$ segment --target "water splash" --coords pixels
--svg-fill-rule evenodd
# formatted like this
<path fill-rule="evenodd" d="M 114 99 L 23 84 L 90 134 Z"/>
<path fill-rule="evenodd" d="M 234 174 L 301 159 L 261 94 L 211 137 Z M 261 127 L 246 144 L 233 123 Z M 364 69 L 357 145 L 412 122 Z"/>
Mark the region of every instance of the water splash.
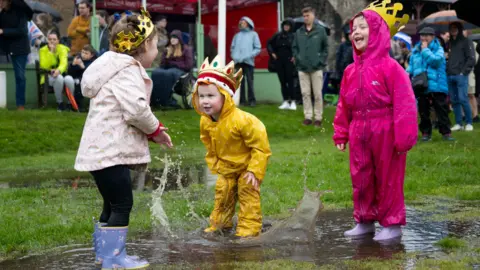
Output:
<path fill-rule="evenodd" d="M 171 230 L 169 221 L 166 213 L 163 207 L 162 202 L 162 196 L 167 182 L 167 178 L 168 172 L 172 164 L 171 160 L 169 159 L 167 154 L 165 152 L 164 158 L 160 160 L 163 161 L 165 165 L 161 178 L 155 177 L 155 180 L 159 180 L 160 184 L 157 189 L 152 192 L 152 198 L 151 215 L 152 223 L 153 227 L 158 229 L 163 228 L 167 232 L 169 236 L 173 237 L 175 236 Z"/>
<path fill-rule="evenodd" d="M 186 200 L 189 211 L 189 214 L 205 226 L 209 226 L 208 225 L 204 219 L 200 218 L 200 217 L 194 210 L 193 204 L 192 204 L 190 200 L 187 192 L 183 186 L 183 185 L 181 181 L 183 174 L 182 176 L 181 169 L 181 162 L 178 162 L 177 165 L 178 173 L 176 182 L 179 189 L 185 199 Z"/>

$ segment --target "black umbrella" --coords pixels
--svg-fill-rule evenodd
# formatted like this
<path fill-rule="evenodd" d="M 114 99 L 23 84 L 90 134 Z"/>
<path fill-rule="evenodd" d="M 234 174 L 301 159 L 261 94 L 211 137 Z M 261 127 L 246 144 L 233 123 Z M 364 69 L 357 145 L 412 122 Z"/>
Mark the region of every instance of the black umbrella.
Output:
<path fill-rule="evenodd" d="M 27 15 L 27 19 L 30 20 L 32 19 L 34 13 L 30 6 L 26 4 L 24 0 L 12 0 L 11 4 L 16 7 L 20 9 L 24 10 L 25 14 Z"/>
<path fill-rule="evenodd" d="M 296 17 L 298 18 L 294 18 L 293 21 L 295 25 L 294 24 L 294 29 L 295 31 L 299 28 L 304 24 L 304 20 L 303 17 Z M 315 23 L 316 23 L 325 28 L 326 32 L 328 36 L 330 35 L 331 31 L 330 27 L 326 26 L 328 25 L 323 22 L 323 21 L 316 19 Z"/>
<path fill-rule="evenodd" d="M 26 2 L 30 7 L 33 11 L 35 13 L 46 13 L 51 15 L 54 21 L 58 21 L 57 22 L 62 20 L 62 17 L 60 13 L 55 9 L 49 5 L 47 4 L 35 1 L 26 1 Z"/>
<path fill-rule="evenodd" d="M 453 5 L 458 17 L 464 20 L 476 25 L 480 25 L 480 19 L 479 12 L 478 8 L 475 8 L 471 5 L 473 4 L 471 0 L 468 1 L 464 0 L 457 0 Z"/>

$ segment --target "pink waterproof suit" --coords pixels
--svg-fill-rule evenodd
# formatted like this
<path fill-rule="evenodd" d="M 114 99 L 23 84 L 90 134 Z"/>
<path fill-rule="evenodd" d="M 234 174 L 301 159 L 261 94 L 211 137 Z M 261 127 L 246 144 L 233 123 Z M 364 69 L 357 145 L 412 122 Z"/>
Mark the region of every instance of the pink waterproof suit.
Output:
<path fill-rule="evenodd" d="M 394 59 L 389 56 L 390 44 L 390 34 L 387 24 L 376 12 L 367 10 L 362 12 L 369 26 L 369 39 L 367 49 L 362 53 L 355 49 L 354 58 L 355 62 L 345 70 L 341 85 L 340 98 L 334 121 L 334 134 L 333 138 L 336 145 L 349 143 L 350 149 L 350 166 L 353 188 L 354 216 L 356 223 L 369 223 L 377 221 L 384 227 L 406 224 L 406 214 L 403 189 L 406 164 L 406 153 L 416 144 L 418 131 L 416 102 L 409 78 L 406 72 Z M 352 19 L 350 26 L 354 23 Z"/>

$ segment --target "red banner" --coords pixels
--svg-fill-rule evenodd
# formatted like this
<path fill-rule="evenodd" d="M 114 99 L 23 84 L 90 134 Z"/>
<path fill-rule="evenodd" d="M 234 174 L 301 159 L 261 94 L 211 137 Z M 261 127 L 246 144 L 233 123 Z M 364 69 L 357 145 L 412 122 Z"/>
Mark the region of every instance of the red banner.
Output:
<path fill-rule="evenodd" d="M 247 16 L 253 20 L 255 25 L 255 30 L 258 34 L 262 45 L 261 53 L 255 58 L 255 67 L 264 69 L 268 68 L 268 62 L 269 56 L 266 48 L 267 42 L 278 30 L 278 26 L 277 3 L 267 3 L 269 4 L 264 4 L 253 7 L 233 10 L 227 12 L 227 31 L 226 36 L 227 46 L 226 50 L 227 54 L 226 62 L 231 61 L 230 52 L 230 47 L 234 36 L 238 31 L 238 23 L 242 16 Z M 205 26 L 205 35 L 207 35 L 211 38 L 215 45 L 217 45 L 218 12 L 209 14 L 202 16 L 202 22 Z"/>
<path fill-rule="evenodd" d="M 172 14 L 193 15 L 197 14 L 198 4 L 197 0 L 147 0 L 147 8 L 149 12 L 156 13 Z M 97 0 L 97 9 L 123 10 L 139 10 L 141 7 L 141 0 L 131 1 L 133 0 Z M 272 0 L 227 0 L 227 9 L 233 9 L 249 7 L 270 2 L 277 2 Z M 202 15 L 204 14 L 218 11 L 218 0 L 201 0 Z"/>

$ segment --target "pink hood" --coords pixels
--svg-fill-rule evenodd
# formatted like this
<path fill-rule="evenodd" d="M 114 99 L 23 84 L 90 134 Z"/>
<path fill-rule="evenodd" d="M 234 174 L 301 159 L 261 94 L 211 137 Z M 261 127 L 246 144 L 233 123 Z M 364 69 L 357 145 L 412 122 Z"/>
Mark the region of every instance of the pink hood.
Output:
<path fill-rule="evenodd" d="M 369 26 L 370 31 L 367 49 L 362 53 L 356 49 L 352 39 L 352 45 L 355 51 L 354 55 L 354 59 L 355 63 L 360 63 L 363 59 L 364 64 L 368 63 L 375 62 L 385 57 L 389 57 L 390 45 L 390 32 L 388 27 L 386 23 L 382 17 L 377 13 L 370 10 L 366 10 L 361 12 L 354 16 L 350 22 L 350 28 L 353 29 L 353 21 L 357 16 L 362 15 L 364 16 Z"/>

